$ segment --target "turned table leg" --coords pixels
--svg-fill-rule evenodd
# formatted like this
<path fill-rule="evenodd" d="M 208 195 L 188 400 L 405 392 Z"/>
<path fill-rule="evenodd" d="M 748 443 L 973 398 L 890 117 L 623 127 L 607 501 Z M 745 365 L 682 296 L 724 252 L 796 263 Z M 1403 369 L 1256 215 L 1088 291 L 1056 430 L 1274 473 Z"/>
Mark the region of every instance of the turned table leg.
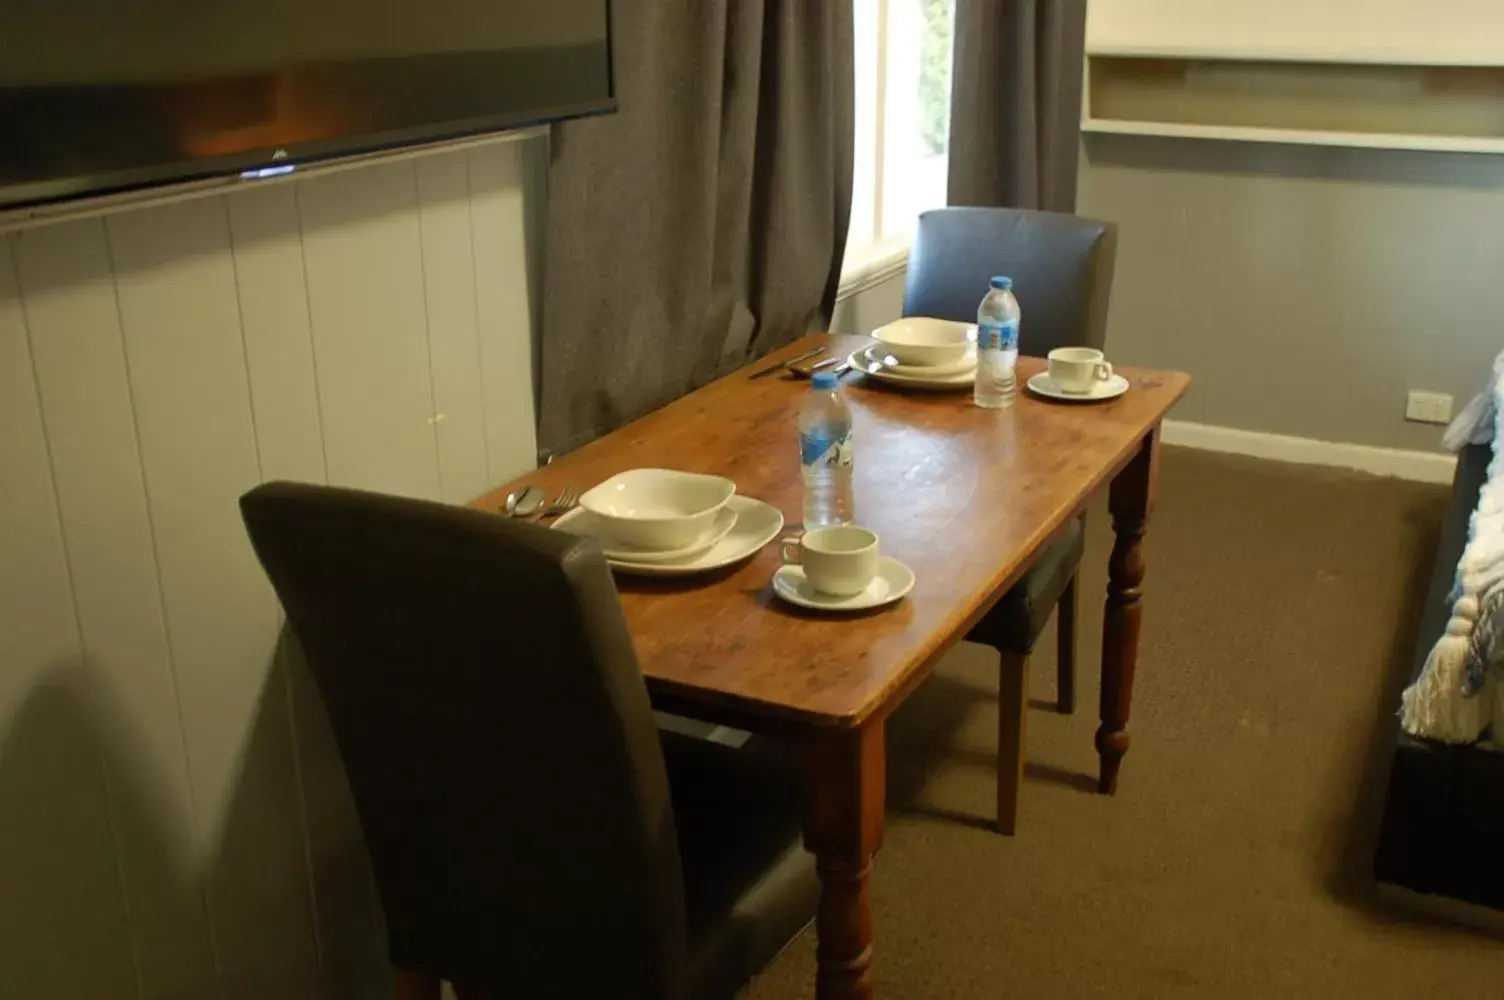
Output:
<path fill-rule="evenodd" d="M 1120 471 L 1111 484 L 1109 503 L 1115 539 L 1110 561 L 1103 631 L 1100 725 L 1095 742 L 1100 758 L 1099 792 L 1112 795 L 1116 790 L 1120 766 L 1130 742 L 1127 730 L 1137 658 L 1141 612 L 1142 581 L 1145 573 L 1143 539 L 1154 498 L 1158 461 L 1158 427 L 1145 438 L 1137 455 Z"/>
<path fill-rule="evenodd" d="M 806 847 L 815 855 L 822 891 L 816 920 L 818 970 L 816 995 L 819 1000 L 869 1000 L 875 995 L 872 980 L 872 924 L 868 886 L 875 856 L 882 839 L 885 802 L 885 739 L 883 722 L 876 720 L 855 729 L 822 731 L 809 736 L 806 745 L 806 800 L 803 831 Z"/>

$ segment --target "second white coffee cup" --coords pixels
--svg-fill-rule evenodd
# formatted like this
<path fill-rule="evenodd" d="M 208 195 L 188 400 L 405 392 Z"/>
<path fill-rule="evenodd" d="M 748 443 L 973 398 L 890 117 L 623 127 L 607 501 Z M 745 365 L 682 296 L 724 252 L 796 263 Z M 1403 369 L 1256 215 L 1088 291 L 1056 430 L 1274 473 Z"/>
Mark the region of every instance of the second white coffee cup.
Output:
<path fill-rule="evenodd" d="M 797 563 L 802 566 L 806 578 L 816 590 L 836 596 L 850 596 L 863 592 L 876 575 L 879 562 L 878 536 L 870 530 L 850 525 L 818 528 L 807 531 L 799 538 L 786 540 L 782 543 L 782 559 L 785 564 Z"/>
<path fill-rule="evenodd" d="M 1111 364 L 1105 361 L 1103 353 L 1096 349 L 1080 347 L 1068 347 L 1051 350 L 1047 357 L 1048 372 L 1051 379 L 1061 391 L 1069 393 L 1089 393 L 1097 382 L 1110 379 L 1114 373 Z"/>

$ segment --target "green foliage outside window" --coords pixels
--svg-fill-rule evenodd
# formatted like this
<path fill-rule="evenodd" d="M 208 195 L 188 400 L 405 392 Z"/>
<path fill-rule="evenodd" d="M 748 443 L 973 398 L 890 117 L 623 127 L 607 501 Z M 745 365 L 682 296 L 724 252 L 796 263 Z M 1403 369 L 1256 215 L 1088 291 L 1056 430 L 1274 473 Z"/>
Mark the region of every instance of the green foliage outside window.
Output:
<path fill-rule="evenodd" d="M 948 150 L 954 10 L 955 0 L 919 0 L 923 19 L 919 89 L 921 139 L 928 154 L 943 154 Z"/>

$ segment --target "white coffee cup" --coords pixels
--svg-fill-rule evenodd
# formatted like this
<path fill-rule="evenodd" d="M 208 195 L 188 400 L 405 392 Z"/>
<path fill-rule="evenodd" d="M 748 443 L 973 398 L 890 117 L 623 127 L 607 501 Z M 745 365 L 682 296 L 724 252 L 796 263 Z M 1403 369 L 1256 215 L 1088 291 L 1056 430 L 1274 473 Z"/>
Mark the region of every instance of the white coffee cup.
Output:
<path fill-rule="evenodd" d="M 1097 382 L 1109 380 L 1113 374 L 1112 365 L 1105 361 L 1103 352 L 1092 348 L 1076 347 L 1066 347 L 1050 351 L 1047 357 L 1048 372 L 1051 379 L 1061 391 L 1074 394 L 1083 394 L 1091 392 Z"/>
<path fill-rule="evenodd" d="M 802 566 L 806 577 L 816 590 L 835 596 L 851 596 L 863 592 L 876 576 L 879 560 L 879 542 L 876 533 L 863 528 L 848 525 L 818 528 L 807 531 L 797 539 L 789 539 L 782 542 L 781 553 L 784 564 L 798 564 Z"/>

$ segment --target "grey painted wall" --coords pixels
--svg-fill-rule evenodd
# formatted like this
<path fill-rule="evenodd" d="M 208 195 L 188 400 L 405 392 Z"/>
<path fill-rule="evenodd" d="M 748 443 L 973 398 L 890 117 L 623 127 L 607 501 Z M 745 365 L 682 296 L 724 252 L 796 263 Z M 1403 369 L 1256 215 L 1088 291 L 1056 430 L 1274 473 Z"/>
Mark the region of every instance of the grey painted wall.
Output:
<path fill-rule="evenodd" d="M 1185 369 L 1197 380 L 1175 419 L 1333 441 L 1418 450 L 1439 449 L 1440 428 L 1403 420 L 1407 389 L 1450 392 L 1458 409 L 1479 389 L 1495 354 L 1504 347 L 1504 157 L 1092 135 L 1084 145 L 1078 204 L 1080 213 L 1116 221 L 1122 227 L 1107 346 L 1114 360 Z"/>

